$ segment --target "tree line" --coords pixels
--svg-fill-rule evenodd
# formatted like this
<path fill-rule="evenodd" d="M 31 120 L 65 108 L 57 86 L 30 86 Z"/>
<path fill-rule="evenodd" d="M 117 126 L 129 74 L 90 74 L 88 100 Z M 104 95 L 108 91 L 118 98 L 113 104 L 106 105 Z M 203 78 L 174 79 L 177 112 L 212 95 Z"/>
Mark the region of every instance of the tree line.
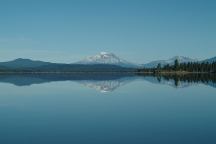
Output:
<path fill-rule="evenodd" d="M 147 68 L 139 69 L 138 72 L 168 72 L 178 71 L 183 72 L 183 71 L 188 72 L 198 72 L 203 73 L 201 72 L 206 73 L 216 73 L 216 62 L 211 63 L 205 62 L 196 62 L 182 63 L 178 63 L 180 62 L 176 59 L 174 63 L 174 65 L 170 65 L 168 64 L 163 66 L 159 63 L 156 68 Z"/>

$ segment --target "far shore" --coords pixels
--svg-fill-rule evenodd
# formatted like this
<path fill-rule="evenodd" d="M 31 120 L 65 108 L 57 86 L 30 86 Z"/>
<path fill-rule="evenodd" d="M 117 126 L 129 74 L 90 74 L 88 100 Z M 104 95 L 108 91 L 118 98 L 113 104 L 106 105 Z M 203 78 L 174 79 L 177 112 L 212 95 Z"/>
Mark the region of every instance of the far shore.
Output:
<path fill-rule="evenodd" d="M 120 72 L 116 71 L 111 71 L 113 72 L 109 71 L 111 72 L 107 71 L 84 71 L 82 72 L 0 72 L 0 74 L 134 74 L 137 72 L 127 71 Z"/>
<path fill-rule="evenodd" d="M 138 71 L 140 72 L 136 71 L 85 71 L 81 72 L 83 71 L 75 72 L 76 71 L 72 72 L 68 71 L 69 72 L 60 72 L 62 71 L 57 72 L 53 71 L 47 72 L 44 71 L 44 72 L 37 71 L 33 72 L 16 72 L 8 71 L 6 72 L 0 72 L 0 74 L 139 74 L 137 75 L 141 74 L 158 75 L 178 75 L 195 74 L 214 74 L 216 73 L 204 72 L 196 72 L 180 71 Z"/>
<path fill-rule="evenodd" d="M 181 71 L 155 71 L 157 72 L 152 71 L 146 72 L 148 71 L 143 71 L 139 72 L 136 73 L 140 74 L 165 74 L 163 75 L 170 74 L 182 75 L 185 74 L 214 74 L 216 73 L 204 72 L 195 72 Z"/>

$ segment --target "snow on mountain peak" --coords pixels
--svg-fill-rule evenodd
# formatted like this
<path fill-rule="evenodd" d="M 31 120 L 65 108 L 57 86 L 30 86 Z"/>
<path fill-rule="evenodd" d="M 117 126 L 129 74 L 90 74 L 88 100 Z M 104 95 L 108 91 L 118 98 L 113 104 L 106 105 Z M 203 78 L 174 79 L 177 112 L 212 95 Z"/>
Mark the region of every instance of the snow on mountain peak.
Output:
<path fill-rule="evenodd" d="M 88 57 L 85 59 L 83 60 L 87 62 L 87 63 L 90 62 L 98 64 L 115 64 L 120 62 L 121 61 L 120 58 L 119 58 L 115 55 L 111 53 L 106 52 L 102 52 L 98 54 L 97 55 Z"/>
<path fill-rule="evenodd" d="M 125 67 L 134 67 L 135 65 L 124 60 L 115 55 L 115 54 L 107 52 L 100 52 L 100 53 L 94 56 L 91 56 L 84 59 L 76 63 L 81 64 L 108 64 L 117 65 Z"/>
<path fill-rule="evenodd" d="M 196 59 L 192 59 L 188 57 L 180 56 L 177 56 L 173 57 L 167 60 L 158 60 L 150 62 L 146 64 L 144 64 L 144 67 L 149 68 L 153 68 L 157 67 L 157 66 L 159 63 L 163 66 L 167 65 L 165 64 L 174 65 L 174 61 L 177 60 L 180 62 L 178 63 L 186 63 L 191 62 L 195 62 L 199 61 Z"/>
<path fill-rule="evenodd" d="M 175 56 L 169 60 L 177 60 L 181 62 L 184 62 L 187 61 L 185 62 L 190 61 L 197 61 L 197 60 L 189 58 L 190 57 L 180 56 Z"/>
<path fill-rule="evenodd" d="M 100 55 L 109 55 L 113 53 L 104 52 L 100 52 Z"/>

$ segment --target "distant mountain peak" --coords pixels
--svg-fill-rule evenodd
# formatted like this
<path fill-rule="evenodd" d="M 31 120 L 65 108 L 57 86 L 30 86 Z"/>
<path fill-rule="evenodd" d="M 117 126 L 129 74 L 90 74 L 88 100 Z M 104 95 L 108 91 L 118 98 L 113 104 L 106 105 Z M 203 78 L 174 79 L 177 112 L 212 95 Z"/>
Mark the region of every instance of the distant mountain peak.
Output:
<path fill-rule="evenodd" d="M 107 64 L 116 65 L 124 67 L 136 67 L 138 66 L 134 64 L 126 61 L 126 60 L 120 58 L 113 53 L 107 52 L 100 52 L 100 53 L 93 56 L 90 56 L 76 63 L 81 64 Z"/>
<path fill-rule="evenodd" d="M 18 58 L 11 61 L 12 62 L 17 62 L 30 61 L 34 61 L 30 59 Z"/>
<path fill-rule="evenodd" d="M 182 56 L 175 56 L 169 59 L 175 60 L 178 59 L 176 60 L 183 59 L 188 59 L 188 57 Z"/>
<path fill-rule="evenodd" d="M 198 59 L 194 59 L 184 56 L 175 56 L 170 59 L 168 60 L 173 60 L 186 61 L 198 61 Z"/>
<path fill-rule="evenodd" d="M 103 52 L 105 51 L 101 52 L 100 51 L 100 55 L 113 55 L 113 53 L 107 52 Z"/>
<path fill-rule="evenodd" d="M 121 59 L 114 54 L 112 53 L 104 52 L 100 52 L 100 53 L 94 56 L 87 57 L 89 58 L 87 59 L 95 62 L 97 61 L 97 62 L 106 64 L 107 63 L 113 63 L 111 64 L 116 63 L 117 63 L 121 61 Z"/>
<path fill-rule="evenodd" d="M 193 59 L 188 57 L 182 56 L 175 56 L 171 58 L 166 60 L 159 60 L 153 61 L 143 65 L 144 67 L 149 68 L 153 68 L 157 67 L 158 64 L 162 64 L 160 65 L 164 66 L 168 64 L 171 65 L 174 65 L 175 60 L 178 60 L 180 64 L 181 63 L 195 62 L 199 62 L 198 61 L 197 59 Z"/>
<path fill-rule="evenodd" d="M 211 63 L 216 62 L 216 56 L 208 59 L 203 60 L 203 62 L 207 63 Z"/>
<path fill-rule="evenodd" d="M 5 62 L 0 62 L 0 66 L 4 66 L 10 68 L 32 68 L 42 66 L 49 64 L 50 64 L 49 62 L 37 61 L 29 59 L 19 58 L 15 59 L 11 61 Z"/>

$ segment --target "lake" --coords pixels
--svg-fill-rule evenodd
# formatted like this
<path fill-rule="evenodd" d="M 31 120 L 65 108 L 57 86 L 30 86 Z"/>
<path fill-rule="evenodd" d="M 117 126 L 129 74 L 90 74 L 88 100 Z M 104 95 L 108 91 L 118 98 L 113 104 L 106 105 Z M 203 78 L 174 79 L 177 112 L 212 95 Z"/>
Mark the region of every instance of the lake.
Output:
<path fill-rule="evenodd" d="M 215 76 L 203 76 L 199 75 L 193 76 L 161 76 L 120 74 L 112 75 L 108 74 L 104 75 L 96 74 L 57 74 L 35 75 L 31 74 L 25 75 L 8 75 L 4 74 L 0 76 L 0 144 L 101 144 L 141 144 L 145 143 L 150 144 L 216 144 L 216 91 Z"/>

